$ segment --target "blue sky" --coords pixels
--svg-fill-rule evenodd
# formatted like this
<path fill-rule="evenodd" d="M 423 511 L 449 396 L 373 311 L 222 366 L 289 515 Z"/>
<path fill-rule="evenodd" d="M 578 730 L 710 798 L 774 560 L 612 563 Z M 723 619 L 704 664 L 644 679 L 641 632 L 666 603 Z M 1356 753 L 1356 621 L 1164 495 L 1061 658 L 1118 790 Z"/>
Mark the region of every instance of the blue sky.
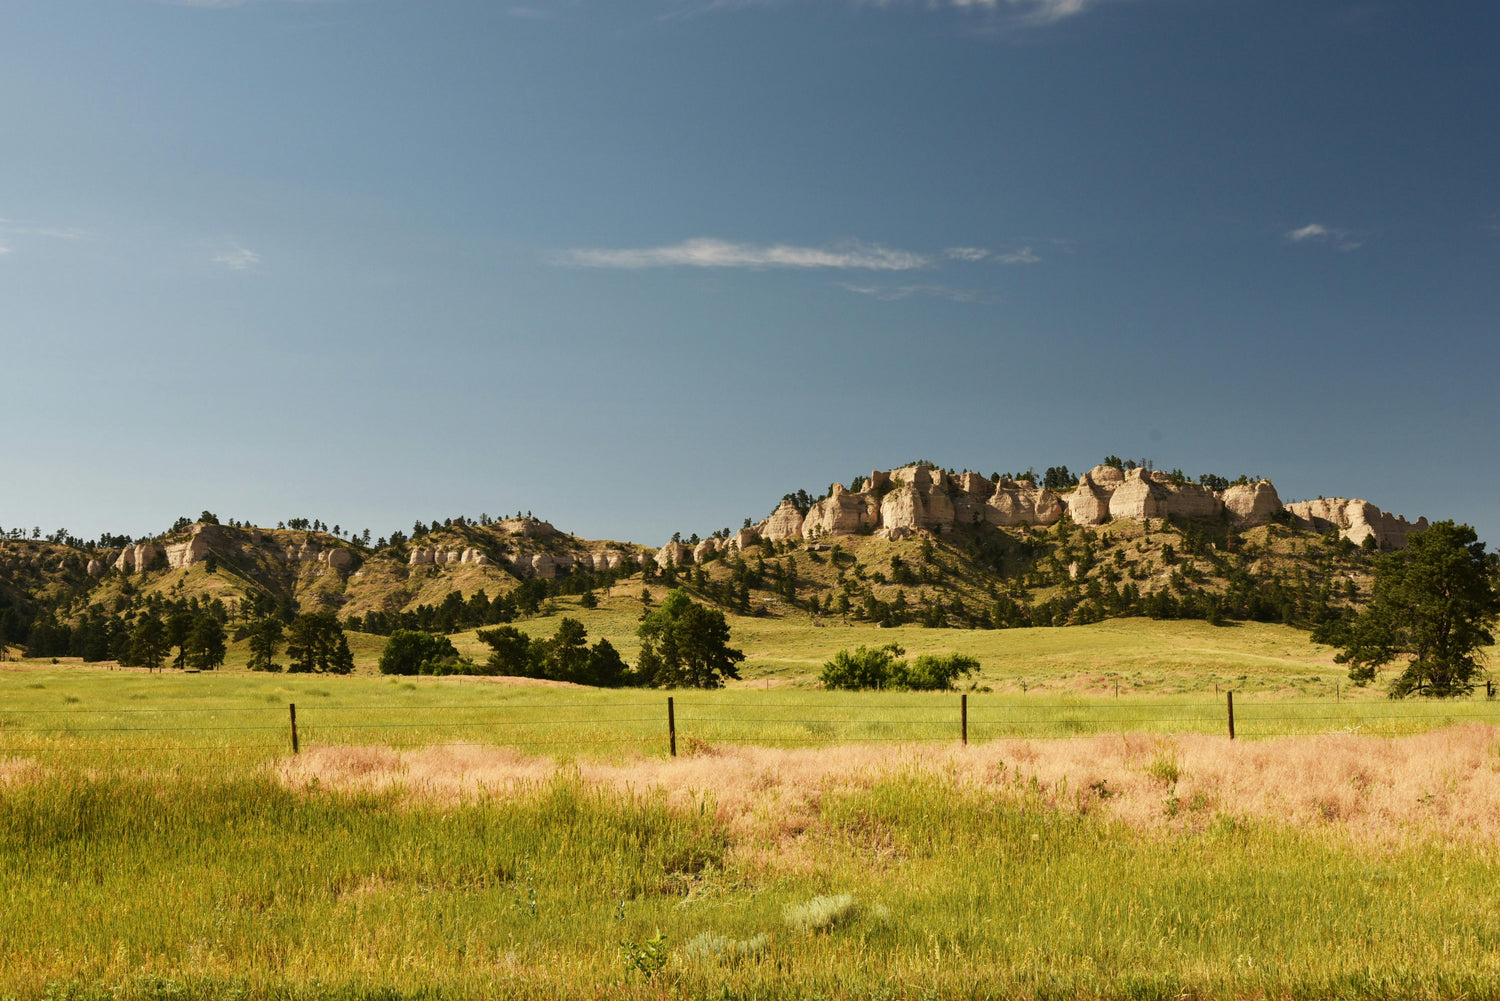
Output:
<path fill-rule="evenodd" d="M 1269 475 L 1284 499 L 1358 495 L 1401 514 L 1463 519 L 1500 544 L 1496 319 L 1500 314 L 1500 7 L 1488 2 L 1261 2 L 1257 0 L 526 0 L 16 1 L 0 12 L 0 371 L 7 460 L 0 524 L 147 534 L 203 509 L 263 524 L 301 515 L 385 534 L 416 519 L 531 510 L 571 532 L 651 543 L 765 516 L 782 494 L 919 458 L 991 472 L 1066 464 L 1079 471 L 1112 452 L 1187 471 Z"/>

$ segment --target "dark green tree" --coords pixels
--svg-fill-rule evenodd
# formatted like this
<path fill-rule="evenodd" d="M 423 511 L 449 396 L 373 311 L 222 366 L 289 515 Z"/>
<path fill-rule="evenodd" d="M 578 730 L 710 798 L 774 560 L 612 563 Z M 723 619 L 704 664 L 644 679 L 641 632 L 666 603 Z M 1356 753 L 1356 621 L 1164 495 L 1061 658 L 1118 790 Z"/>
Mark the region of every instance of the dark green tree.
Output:
<path fill-rule="evenodd" d="M 1352 621 L 1314 636 L 1333 641 L 1340 649 L 1335 661 L 1350 664 L 1349 678 L 1361 686 L 1374 680 L 1377 669 L 1402 655 L 1408 658 L 1406 668 L 1392 682 L 1388 691 L 1393 699 L 1413 694 L 1444 697 L 1470 693 L 1482 668 L 1481 647 L 1494 644 L 1493 628 L 1500 611 L 1500 594 L 1495 587 L 1495 568 L 1472 527 L 1445 520 L 1410 538 L 1407 548 L 1376 558 L 1371 601 Z"/>
<path fill-rule="evenodd" d="M 353 661 L 343 629 L 332 612 L 301 614 L 294 619 L 287 633 L 287 653 L 291 661 L 289 671 L 296 673 L 320 672 L 346 674 L 353 670 Z"/>
<path fill-rule="evenodd" d="M 254 671 L 279 672 L 282 667 L 273 661 L 281 644 L 284 632 L 284 624 L 276 615 L 267 614 L 252 620 L 249 629 L 249 645 L 250 655 L 247 667 Z"/>
<path fill-rule="evenodd" d="M 203 612 L 195 617 L 184 645 L 186 663 L 189 667 L 199 670 L 214 670 L 223 665 L 227 652 L 225 631 L 222 625 L 213 615 Z"/>
<path fill-rule="evenodd" d="M 150 672 L 158 668 L 166 658 L 166 651 L 171 650 L 171 645 L 166 640 L 166 626 L 153 607 L 135 620 L 135 629 L 130 630 L 130 659 Z"/>
<path fill-rule="evenodd" d="M 492 673 L 505 676 L 532 677 L 531 640 L 527 634 L 513 626 L 503 625 L 494 629 L 480 630 L 477 634 L 477 638 L 491 647 L 492 651 L 487 663 Z"/>
<path fill-rule="evenodd" d="M 638 669 L 643 682 L 654 687 L 719 688 L 728 677 L 739 679 L 737 664 L 745 659 L 743 652 L 729 647 L 730 631 L 723 613 L 692 601 L 683 589 L 673 589 L 660 606 L 645 616 L 638 630 L 642 645 Z"/>
<path fill-rule="evenodd" d="M 435 673 L 431 670 L 423 671 L 424 666 L 448 660 L 457 661 L 458 655 L 457 650 L 446 636 L 439 636 L 416 630 L 397 629 L 392 632 L 381 655 L 378 666 L 381 673 L 391 675 L 415 675 L 421 673 Z"/>

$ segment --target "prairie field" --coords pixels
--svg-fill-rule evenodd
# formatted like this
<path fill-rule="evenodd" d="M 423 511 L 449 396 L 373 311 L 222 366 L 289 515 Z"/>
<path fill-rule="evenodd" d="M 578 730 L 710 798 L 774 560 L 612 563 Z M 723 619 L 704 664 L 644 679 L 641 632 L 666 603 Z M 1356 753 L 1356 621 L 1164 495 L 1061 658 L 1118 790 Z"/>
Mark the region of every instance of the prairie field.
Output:
<path fill-rule="evenodd" d="M 1132 621 L 1056 630 L 880 630 L 749 619 L 734 626 L 748 657 L 742 682 L 720 692 L 608 691 L 489 678 L 386 678 L 372 672 L 378 638 L 357 637 L 360 669 L 352 676 L 117 671 L 66 663 L 5 663 L 0 682 L 0 999 L 300 998 L 1465 998 L 1500 997 L 1500 907 L 1494 895 L 1500 839 L 1500 713 L 1489 699 L 1395 703 L 1372 691 L 1322 690 L 1338 667 L 1291 629 Z M 981 659 L 981 675 L 963 693 L 822 692 L 813 685 L 819 663 L 839 647 L 895 641 L 912 653 L 962 650 Z M 625 649 L 634 615 L 607 608 L 584 622 Z M 1237 738 L 1228 740 L 1226 698 L 1194 668 L 1234 689 Z M 673 697 L 678 755 L 669 754 L 666 697 Z M 289 703 L 297 706 L 299 753 L 291 753 Z M 525 625 L 549 635 L 557 616 Z"/>

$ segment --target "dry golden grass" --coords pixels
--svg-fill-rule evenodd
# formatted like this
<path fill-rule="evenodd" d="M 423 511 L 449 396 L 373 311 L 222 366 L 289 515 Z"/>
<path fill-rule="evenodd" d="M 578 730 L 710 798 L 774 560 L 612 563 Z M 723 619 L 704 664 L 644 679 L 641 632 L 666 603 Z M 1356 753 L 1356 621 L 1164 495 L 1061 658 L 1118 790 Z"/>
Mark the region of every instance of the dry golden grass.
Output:
<path fill-rule="evenodd" d="M 897 779 L 921 783 L 926 775 L 999 796 L 1028 790 L 1058 810 L 1109 816 L 1140 830 L 1166 833 L 1201 828 L 1222 817 L 1271 822 L 1344 833 L 1361 841 L 1387 843 L 1434 839 L 1479 843 L 1500 842 L 1500 729 L 1470 723 L 1409 737 L 1379 738 L 1337 734 L 1232 742 L 1217 736 L 1118 735 L 1046 740 L 1002 740 L 965 748 L 925 744 L 875 747 L 864 745 L 792 749 L 692 744 L 683 757 L 610 763 L 582 761 L 564 764 L 502 748 L 454 744 L 404 751 L 368 746 L 327 746 L 279 763 L 279 776 L 290 785 L 367 791 L 400 790 L 416 801 L 463 801 L 515 795 L 564 774 L 592 787 L 634 792 L 658 791 L 677 809 L 712 809 L 746 851 L 786 846 L 815 823 L 822 800 Z"/>

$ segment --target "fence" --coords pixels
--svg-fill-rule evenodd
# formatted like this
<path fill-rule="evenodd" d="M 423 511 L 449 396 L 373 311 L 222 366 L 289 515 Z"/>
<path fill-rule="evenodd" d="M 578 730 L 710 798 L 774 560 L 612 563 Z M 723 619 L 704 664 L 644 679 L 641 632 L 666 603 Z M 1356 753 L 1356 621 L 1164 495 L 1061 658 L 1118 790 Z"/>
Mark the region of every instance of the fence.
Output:
<path fill-rule="evenodd" d="M 0 753 L 194 751 L 272 756 L 315 746 L 373 744 L 402 748 L 446 744 L 503 746 L 549 754 L 611 748 L 650 754 L 677 754 L 681 743 L 811 746 L 846 743 L 977 742 L 1004 738 L 1049 738 L 1113 733 L 1220 734 L 1230 739 L 1330 733 L 1396 736 L 1474 720 L 1500 726 L 1500 703 L 1485 699 L 1434 702 L 1238 700 L 1229 692 L 1223 700 L 1054 702 L 964 694 L 866 698 L 827 692 L 828 697 L 777 698 L 739 693 L 698 694 L 637 701 L 522 701 L 460 705 L 338 705 L 147 709 L 31 709 L 0 712 Z"/>

